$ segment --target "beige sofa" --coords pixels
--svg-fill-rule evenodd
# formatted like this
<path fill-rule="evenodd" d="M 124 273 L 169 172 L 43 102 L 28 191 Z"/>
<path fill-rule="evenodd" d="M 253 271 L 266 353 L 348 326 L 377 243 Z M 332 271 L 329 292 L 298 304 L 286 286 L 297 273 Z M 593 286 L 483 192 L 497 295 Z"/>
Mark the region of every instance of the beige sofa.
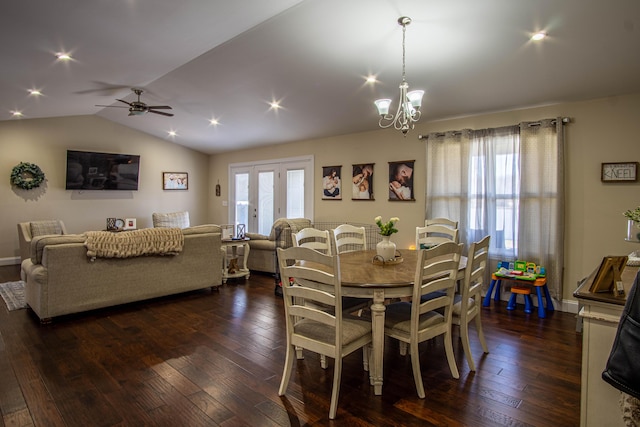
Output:
<path fill-rule="evenodd" d="M 246 233 L 246 237 L 250 238 L 249 245 L 250 249 L 247 262 L 249 270 L 271 273 L 275 274 L 277 263 L 276 247 L 287 248 L 293 245 L 291 233 L 296 233 L 304 228 L 311 227 L 311 220 L 303 218 L 290 219 L 281 218 L 275 221 L 269 235 L 265 235 L 254 233 Z"/>
<path fill-rule="evenodd" d="M 45 235 L 32 238 L 30 257 L 22 262 L 22 270 L 26 279 L 25 292 L 26 302 L 44 323 L 53 317 L 210 287 L 216 287 L 222 285 L 222 256 L 220 227 L 216 225 L 202 225 L 182 230 L 184 241 L 181 252 L 176 255 L 149 255 L 126 258 L 87 257 L 86 235 Z"/>

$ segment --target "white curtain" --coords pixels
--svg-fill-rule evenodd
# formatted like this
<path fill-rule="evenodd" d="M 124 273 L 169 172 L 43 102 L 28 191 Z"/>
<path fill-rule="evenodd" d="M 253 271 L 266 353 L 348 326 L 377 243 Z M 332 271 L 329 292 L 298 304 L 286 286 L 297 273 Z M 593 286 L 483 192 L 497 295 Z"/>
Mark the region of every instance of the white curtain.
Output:
<path fill-rule="evenodd" d="M 426 218 L 445 217 L 459 221 L 460 241 L 466 245 L 491 234 L 490 256 L 494 260 L 523 260 L 535 262 L 546 268 L 548 287 L 556 301 L 562 298 L 563 242 L 564 195 L 563 180 L 563 139 L 562 118 L 492 129 L 452 131 L 428 136 L 426 167 Z"/>

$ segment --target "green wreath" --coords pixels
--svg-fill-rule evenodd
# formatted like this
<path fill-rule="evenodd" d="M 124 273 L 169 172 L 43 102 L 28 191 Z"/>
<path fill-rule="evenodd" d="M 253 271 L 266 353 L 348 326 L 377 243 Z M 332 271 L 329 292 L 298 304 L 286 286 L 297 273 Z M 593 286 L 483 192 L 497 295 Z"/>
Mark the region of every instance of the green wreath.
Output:
<path fill-rule="evenodd" d="M 12 170 L 10 178 L 12 184 L 22 189 L 28 190 L 39 187 L 45 179 L 45 175 L 41 168 L 35 164 L 24 162 L 22 162 L 15 166 Z"/>

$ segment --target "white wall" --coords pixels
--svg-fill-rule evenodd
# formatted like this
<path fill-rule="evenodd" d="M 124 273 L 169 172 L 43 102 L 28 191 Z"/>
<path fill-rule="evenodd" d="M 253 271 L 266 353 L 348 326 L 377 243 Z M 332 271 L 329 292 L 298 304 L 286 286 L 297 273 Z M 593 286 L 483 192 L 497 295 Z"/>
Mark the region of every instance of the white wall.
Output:
<path fill-rule="evenodd" d="M 96 116 L 77 116 L 51 119 L 37 119 L 0 121 L 0 169 L 1 173 L 0 188 L 1 219 L 0 224 L 0 260 L 6 263 L 19 255 L 16 223 L 24 221 L 55 218 L 62 219 L 71 233 L 104 229 L 107 217 L 125 218 L 132 217 L 137 218 L 137 227 L 142 228 L 151 226 L 151 213 L 156 212 L 167 212 L 189 210 L 192 224 L 206 223 L 208 204 L 201 202 L 207 198 L 208 186 L 208 156 L 168 141 L 162 140 L 111 122 Z M 65 190 L 66 149 L 132 154 L 140 154 L 140 178 L 138 191 L 91 191 Z M 12 168 L 22 161 L 37 164 L 45 173 L 46 181 L 39 189 L 22 190 L 10 185 L 9 176 Z M 163 171 L 189 172 L 189 191 L 162 191 L 162 175 Z"/>
<path fill-rule="evenodd" d="M 640 93 L 588 101 L 517 110 L 455 119 L 420 123 L 405 139 L 398 131 L 380 130 L 210 156 L 210 183 L 220 182 L 223 196 L 215 197 L 212 186 L 209 193 L 211 203 L 208 220 L 219 223 L 227 223 L 227 208 L 221 205 L 228 198 L 227 183 L 228 163 L 278 158 L 311 154 L 315 156 L 316 184 L 321 182 L 322 166 L 343 165 L 343 174 L 350 173 L 353 163 L 375 163 L 374 183 L 375 201 L 353 201 L 348 197 L 339 202 L 322 200 L 320 192 L 315 191 L 315 221 L 344 220 L 372 223 L 375 215 L 400 217 L 399 233 L 393 237 L 400 247 L 408 247 L 413 243 L 415 226 L 424 222 L 425 205 L 424 186 L 425 145 L 417 139 L 417 134 L 466 128 L 481 129 L 552 117 L 570 117 L 573 121 L 566 126 L 566 194 L 564 299 L 576 301 L 572 296 L 578 280 L 589 274 L 605 255 L 623 255 L 640 248 L 637 244 L 625 242 L 626 221 L 621 212 L 640 205 L 640 183 L 604 184 L 600 182 L 601 162 L 640 161 Z M 415 160 L 415 202 L 390 202 L 385 191 L 389 161 Z"/>

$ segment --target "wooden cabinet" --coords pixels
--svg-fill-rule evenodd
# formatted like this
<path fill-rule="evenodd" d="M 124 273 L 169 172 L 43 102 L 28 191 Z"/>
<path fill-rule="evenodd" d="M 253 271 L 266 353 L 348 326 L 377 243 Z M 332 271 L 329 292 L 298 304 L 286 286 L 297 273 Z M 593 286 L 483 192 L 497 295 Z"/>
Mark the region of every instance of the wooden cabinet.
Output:
<path fill-rule="evenodd" d="M 602 379 L 601 375 L 605 368 L 611 350 L 625 302 L 627 297 L 617 297 L 610 293 L 593 293 L 588 290 L 594 280 L 595 271 L 585 279 L 574 294 L 582 306 L 579 314 L 583 322 L 582 374 L 581 379 L 581 412 L 580 427 L 587 427 L 624 427 L 619 406 L 620 392 Z M 627 295 L 638 271 L 638 267 L 626 267 L 622 274 L 622 278 L 625 288 L 625 295 Z"/>

